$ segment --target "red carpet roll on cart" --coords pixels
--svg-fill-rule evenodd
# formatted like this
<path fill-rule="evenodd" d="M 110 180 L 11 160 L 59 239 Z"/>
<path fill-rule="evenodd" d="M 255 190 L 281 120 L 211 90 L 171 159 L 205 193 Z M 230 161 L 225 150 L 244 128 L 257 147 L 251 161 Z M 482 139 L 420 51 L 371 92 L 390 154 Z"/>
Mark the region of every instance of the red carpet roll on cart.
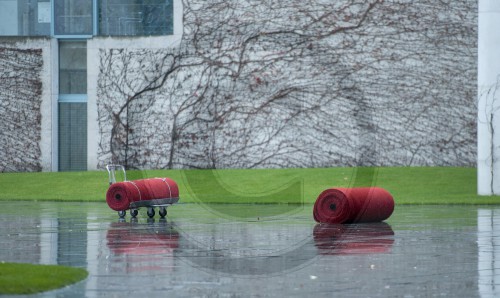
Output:
<path fill-rule="evenodd" d="M 145 179 L 129 181 L 119 182 L 111 184 L 106 195 L 106 200 L 110 208 L 116 211 L 123 211 L 129 209 L 131 207 L 145 207 L 150 205 L 149 201 L 157 201 L 163 199 L 179 198 L 179 192 L 177 184 L 171 178 L 151 178 L 149 179 Z"/>
<path fill-rule="evenodd" d="M 371 222 L 377 222 L 385 220 L 390 217 L 394 209 L 394 200 L 391 194 L 384 189 L 377 187 L 363 187 L 361 188 L 331 188 L 323 191 L 318 197 L 314 205 L 313 214 L 314 218 L 317 222 L 339 224 L 348 223 Z"/>
<path fill-rule="evenodd" d="M 138 209 L 142 207 L 148 207 L 147 213 L 149 217 L 154 217 L 154 207 L 160 207 L 159 215 L 163 218 L 166 214 L 166 207 L 178 202 L 179 198 L 179 191 L 178 186 L 175 181 L 169 178 L 152 178 L 128 181 L 127 182 L 124 167 L 119 165 L 108 165 L 107 167 L 110 177 L 110 185 L 106 194 L 106 201 L 109 207 L 114 210 L 119 212 L 119 216 L 123 218 L 126 210 L 131 210 L 131 216 L 134 217 L 138 214 Z M 115 173 L 115 169 L 122 169 L 125 181 L 120 182 L 116 182 Z"/>

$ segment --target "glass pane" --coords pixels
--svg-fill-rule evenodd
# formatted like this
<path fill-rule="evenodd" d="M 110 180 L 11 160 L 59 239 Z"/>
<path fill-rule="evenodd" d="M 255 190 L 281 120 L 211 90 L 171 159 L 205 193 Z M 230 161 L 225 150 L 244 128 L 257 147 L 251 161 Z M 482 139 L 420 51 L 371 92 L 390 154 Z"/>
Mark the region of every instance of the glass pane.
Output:
<path fill-rule="evenodd" d="M 59 94 L 87 94 L 87 63 L 86 42 L 71 42 L 60 42 L 59 49 Z"/>
<path fill-rule="evenodd" d="M 59 103 L 59 171 L 83 171 L 87 169 L 87 103 Z"/>
<path fill-rule="evenodd" d="M 5 36 L 38 36 L 42 35 L 46 36 L 50 36 L 51 9 L 50 0 L 0 0 L 0 35 Z"/>
<path fill-rule="evenodd" d="M 54 0 L 55 16 L 55 35 L 92 35 L 93 31 L 93 11 L 92 0 Z"/>
<path fill-rule="evenodd" d="M 136 36 L 161 35 L 166 35 L 173 34 L 173 0 L 101 0 L 99 8 L 100 17 L 99 20 L 99 35 L 105 35 Z"/>

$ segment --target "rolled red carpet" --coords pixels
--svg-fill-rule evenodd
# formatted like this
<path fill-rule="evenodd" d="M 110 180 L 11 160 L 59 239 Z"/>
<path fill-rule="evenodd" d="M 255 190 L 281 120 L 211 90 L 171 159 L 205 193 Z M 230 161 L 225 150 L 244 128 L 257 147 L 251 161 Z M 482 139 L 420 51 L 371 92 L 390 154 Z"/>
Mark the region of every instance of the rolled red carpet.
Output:
<path fill-rule="evenodd" d="M 390 217 L 394 209 L 394 200 L 391 194 L 384 189 L 377 187 L 367 187 L 365 188 L 331 188 L 326 190 L 321 193 L 314 204 L 313 215 L 316 221 L 322 223 L 332 223 L 336 224 L 366 222 L 375 222 L 382 221 Z"/>
<path fill-rule="evenodd" d="M 145 179 L 120 182 L 111 184 L 106 195 L 106 200 L 110 208 L 116 211 L 120 211 L 127 210 L 132 202 L 143 201 L 147 200 L 160 199 L 175 198 L 179 197 L 178 187 L 175 181 L 169 178 L 151 178 L 149 179 Z"/>

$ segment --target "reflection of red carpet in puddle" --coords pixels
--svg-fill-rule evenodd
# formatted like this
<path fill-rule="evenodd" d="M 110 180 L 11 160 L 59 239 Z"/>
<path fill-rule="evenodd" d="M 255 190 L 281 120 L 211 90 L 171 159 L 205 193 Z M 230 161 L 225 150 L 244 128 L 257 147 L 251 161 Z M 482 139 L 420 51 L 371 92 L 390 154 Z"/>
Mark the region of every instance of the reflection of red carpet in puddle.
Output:
<path fill-rule="evenodd" d="M 315 245 L 319 250 L 319 253 L 323 255 L 339 255 L 389 253 L 394 242 L 394 233 L 391 227 L 386 223 L 382 222 L 380 223 L 372 223 L 345 225 L 337 224 L 318 224 L 314 227 L 313 234 Z"/>
<path fill-rule="evenodd" d="M 119 263 L 123 263 L 127 272 L 140 272 L 165 270 L 165 267 L 173 267 L 172 264 L 175 250 L 179 247 L 179 233 L 173 229 L 168 224 L 164 225 L 150 227 L 146 226 L 143 227 L 124 222 L 125 223 L 112 223 L 106 235 L 107 245 L 113 256 L 122 256 L 126 258 L 125 262 L 119 259 L 114 263 L 117 267 Z M 116 270 L 119 271 L 124 268 Z"/>
<path fill-rule="evenodd" d="M 113 253 L 118 255 L 122 254 L 135 255 L 143 255 L 164 254 L 178 248 L 179 234 L 174 230 L 170 230 L 167 226 L 165 230 L 145 229 L 138 229 L 126 223 L 114 223 L 108 231 L 106 238 L 108 246 Z"/>
<path fill-rule="evenodd" d="M 368 187 L 364 188 L 331 188 L 324 191 L 319 195 L 314 205 L 313 214 L 314 218 L 317 222 L 337 224 L 344 223 L 371 222 L 382 221 L 390 217 L 394 209 L 394 201 L 392 195 L 384 189 L 376 187 Z"/>
<path fill-rule="evenodd" d="M 129 181 L 119 182 L 111 184 L 106 195 L 106 200 L 110 208 L 116 211 L 120 211 L 127 210 L 132 202 L 145 201 L 157 199 L 179 198 L 179 192 L 178 187 L 175 181 L 169 178 L 148 178 L 150 179 L 145 179 Z"/>

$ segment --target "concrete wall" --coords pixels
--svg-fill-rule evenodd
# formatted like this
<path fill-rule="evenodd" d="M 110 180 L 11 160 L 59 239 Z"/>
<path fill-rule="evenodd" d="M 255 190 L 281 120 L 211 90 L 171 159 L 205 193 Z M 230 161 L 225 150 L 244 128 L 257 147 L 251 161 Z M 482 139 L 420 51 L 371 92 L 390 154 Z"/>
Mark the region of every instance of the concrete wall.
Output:
<path fill-rule="evenodd" d="M 101 73 L 104 72 L 103 67 L 108 67 L 102 64 L 101 57 L 103 52 L 109 51 L 115 49 L 127 49 L 131 50 L 146 49 L 160 50 L 165 48 L 178 47 L 182 39 L 183 27 L 183 9 L 181 0 L 174 0 L 174 35 L 155 37 L 114 38 L 108 37 L 98 37 L 88 40 L 87 45 L 87 56 L 88 66 L 87 70 L 88 76 L 88 156 L 88 169 L 93 170 L 98 169 L 98 160 L 103 157 L 99 157 L 100 147 L 105 146 L 106 140 L 102 136 L 100 124 L 99 117 L 105 117 L 102 114 L 109 115 L 106 111 L 101 111 L 101 116 L 99 116 L 98 105 L 98 101 L 107 101 L 106 97 L 98 97 L 99 88 L 98 83 Z"/>
<path fill-rule="evenodd" d="M 500 61 L 499 57 L 500 49 L 500 34 L 498 30 L 500 27 L 500 1 L 490 0 L 479 0 L 478 61 L 478 174 L 478 193 L 482 195 L 500 194 Z"/>
<path fill-rule="evenodd" d="M 101 169 L 106 163 L 117 162 L 137 168 L 319 167 L 340 166 L 474 166 L 478 157 L 476 143 L 477 97 L 477 1 L 459 0 L 447 3 L 433 0 L 405 1 L 333 1 L 225 1 L 211 4 L 200 0 L 177 0 L 175 4 L 174 36 L 164 37 L 123 38 L 97 37 L 88 40 L 88 169 Z M 3 151 L 0 155 L 0 171 L 36 171 L 57 169 L 57 79 L 57 43 L 56 39 L 0 38 L 0 48 L 34 49 L 38 65 L 28 69 L 42 90 L 29 102 L 33 121 L 27 119 L 12 133 L 6 120 L 16 111 L 2 110 L 3 144 L 31 144 L 14 151 Z M 6 89 L 7 80 L 1 80 L 0 90 Z M 16 90 L 17 96 L 23 98 L 23 90 Z"/>

